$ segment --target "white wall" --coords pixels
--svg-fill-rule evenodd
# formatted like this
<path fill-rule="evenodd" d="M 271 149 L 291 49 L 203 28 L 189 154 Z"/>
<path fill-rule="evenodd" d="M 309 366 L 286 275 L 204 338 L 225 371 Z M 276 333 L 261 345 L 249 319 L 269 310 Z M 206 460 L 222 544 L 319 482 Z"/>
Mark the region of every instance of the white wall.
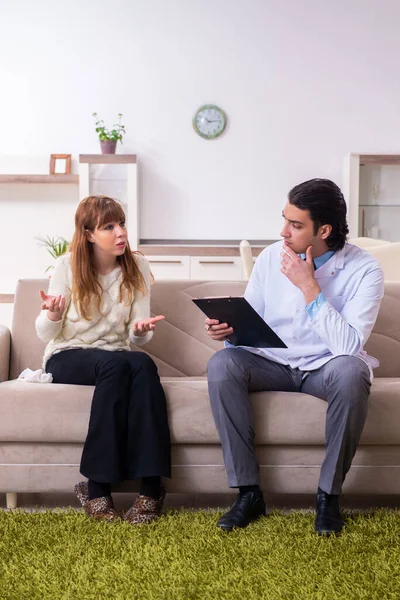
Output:
<path fill-rule="evenodd" d="M 281 209 L 290 186 L 313 176 L 330 177 L 341 185 L 343 156 L 349 152 L 400 153 L 400 82 L 398 74 L 400 5 L 398 0 L 345 0 L 188 0 L 70 0 L 64 4 L 47 0 L 2 0 L 1 6 L 0 67 L 1 156 L 24 155 L 47 157 L 52 153 L 98 152 L 98 144 L 91 115 L 94 110 L 111 123 L 115 113 L 122 111 L 128 131 L 122 151 L 138 153 L 140 161 L 141 238 L 252 239 L 278 239 Z M 0 259 L 9 276 L 33 274 L 48 263 L 44 250 L 35 247 L 34 234 L 69 234 L 76 197 L 64 196 L 73 190 L 20 188 L 12 192 L 0 190 Z M 228 114 L 229 128 L 219 141 L 206 141 L 195 135 L 190 120 L 202 103 L 218 103 Z M 0 173 L 5 163 L 0 155 Z"/>

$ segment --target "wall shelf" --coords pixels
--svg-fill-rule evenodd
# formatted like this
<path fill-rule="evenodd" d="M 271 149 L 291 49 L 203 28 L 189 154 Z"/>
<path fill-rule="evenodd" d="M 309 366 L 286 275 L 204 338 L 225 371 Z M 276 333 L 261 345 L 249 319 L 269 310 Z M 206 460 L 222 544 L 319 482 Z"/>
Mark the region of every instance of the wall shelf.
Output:
<path fill-rule="evenodd" d="M 51 184 L 79 184 L 79 175 L 53 174 L 0 174 L 0 183 L 15 183 L 28 184 L 32 183 Z"/>
<path fill-rule="evenodd" d="M 136 164 L 137 160 L 137 155 L 131 154 L 79 154 L 79 163 L 100 164 Z"/>
<path fill-rule="evenodd" d="M 363 154 L 359 155 L 360 166 L 369 165 L 400 165 L 400 155 Z"/>
<path fill-rule="evenodd" d="M 238 241 L 237 247 L 217 245 L 212 246 L 208 245 L 200 245 L 195 246 L 191 245 L 172 245 L 174 244 L 156 245 L 140 244 L 137 249 L 149 258 L 154 255 L 161 256 L 209 256 L 213 257 L 230 256 L 240 256 L 239 243 Z M 265 245 L 261 247 L 251 247 L 253 256 L 257 257 L 264 249 Z"/>

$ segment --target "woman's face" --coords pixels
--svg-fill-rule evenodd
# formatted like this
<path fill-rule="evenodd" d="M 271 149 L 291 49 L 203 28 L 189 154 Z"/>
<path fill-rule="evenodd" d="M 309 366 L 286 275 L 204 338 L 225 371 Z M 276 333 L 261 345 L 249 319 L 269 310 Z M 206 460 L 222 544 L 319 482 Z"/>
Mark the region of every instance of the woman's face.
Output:
<path fill-rule="evenodd" d="M 120 222 L 110 222 L 98 227 L 92 232 L 88 231 L 88 241 L 94 245 L 94 249 L 99 255 L 108 256 L 119 256 L 125 253 L 127 242 L 127 231 L 125 221 Z"/>

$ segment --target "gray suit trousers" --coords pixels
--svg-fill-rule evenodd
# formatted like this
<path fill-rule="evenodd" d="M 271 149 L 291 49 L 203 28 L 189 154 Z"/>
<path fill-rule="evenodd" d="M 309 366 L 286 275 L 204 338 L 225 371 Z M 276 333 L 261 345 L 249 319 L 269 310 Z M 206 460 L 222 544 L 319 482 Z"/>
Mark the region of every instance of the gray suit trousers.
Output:
<path fill-rule="evenodd" d="M 208 386 L 212 412 L 221 442 L 229 487 L 235 487 L 259 484 L 259 468 L 255 452 L 253 414 L 248 392 L 273 391 L 304 392 L 328 402 L 325 431 L 326 453 L 321 469 L 319 487 L 328 494 L 340 494 L 343 482 L 352 462 L 367 417 L 369 392 L 371 386 L 369 368 L 359 357 L 343 356 L 334 358 L 317 370 L 311 371 L 303 380 L 304 372 L 278 363 L 240 348 L 228 348 L 215 353 L 208 363 Z"/>

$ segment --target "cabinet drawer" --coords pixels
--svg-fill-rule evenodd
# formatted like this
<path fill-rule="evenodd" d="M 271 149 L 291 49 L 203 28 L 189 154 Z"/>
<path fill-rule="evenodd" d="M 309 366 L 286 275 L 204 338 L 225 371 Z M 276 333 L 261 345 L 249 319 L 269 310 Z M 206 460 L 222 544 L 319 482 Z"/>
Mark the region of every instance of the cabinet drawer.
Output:
<path fill-rule="evenodd" d="M 150 265 L 150 268 L 155 280 L 164 279 L 190 279 L 190 256 L 163 256 L 148 256 L 146 257 Z"/>
<path fill-rule="evenodd" d="M 207 257 L 192 256 L 190 259 L 190 275 L 191 279 L 208 280 L 229 280 L 234 281 L 243 279 L 241 259 L 240 257 L 228 257 L 224 256 L 220 257 L 215 257 L 205 256 Z"/>

